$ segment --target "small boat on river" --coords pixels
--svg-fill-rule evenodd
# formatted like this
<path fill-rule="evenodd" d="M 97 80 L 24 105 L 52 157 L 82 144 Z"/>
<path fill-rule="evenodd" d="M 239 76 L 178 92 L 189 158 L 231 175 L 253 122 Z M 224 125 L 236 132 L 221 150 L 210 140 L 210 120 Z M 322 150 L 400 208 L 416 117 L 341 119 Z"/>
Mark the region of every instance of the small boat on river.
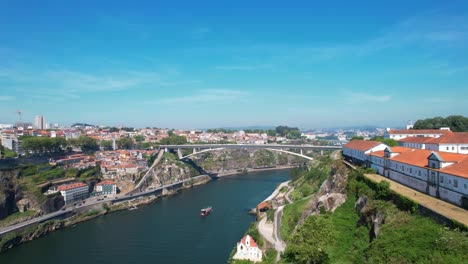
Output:
<path fill-rule="evenodd" d="M 211 206 L 206 208 L 201 209 L 200 214 L 200 216 L 206 216 L 210 213 L 211 213 L 213 209 L 212 208 Z"/>

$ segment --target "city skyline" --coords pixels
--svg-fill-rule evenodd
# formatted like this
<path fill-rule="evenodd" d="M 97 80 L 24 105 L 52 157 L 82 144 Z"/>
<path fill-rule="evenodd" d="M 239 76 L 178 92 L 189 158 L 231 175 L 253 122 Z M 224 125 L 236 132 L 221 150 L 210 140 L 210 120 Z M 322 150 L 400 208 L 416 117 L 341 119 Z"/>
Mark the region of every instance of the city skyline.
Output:
<path fill-rule="evenodd" d="M 270 3 L 266 5 L 244 1 L 226 4 L 215 1 L 198 1 L 194 3 L 156 3 L 145 1 L 138 5 L 127 5 L 116 2 L 111 7 L 103 3 L 82 2 L 78 4 L 43 2 L 26 4 L 17 1 L 0 5 L 0 123 L 17 123 L 17 109 L 23 112 L 23 122 L 32 122 L 37 114 L 46 117 L 48 122 L 70 125 L 77 122 L 114 126 L 193 128 L 290 125 L 305 129 L 370 125 L 403 127 L 406 121 L 438 116 L 468 115 L 468 50 L 468 5 L 463 1 L 454 1 L 449 5 L 436 1 L 394 2 L 390 5 L 371 1 L 317 4 L 301 1 L 294 4 Z"/>

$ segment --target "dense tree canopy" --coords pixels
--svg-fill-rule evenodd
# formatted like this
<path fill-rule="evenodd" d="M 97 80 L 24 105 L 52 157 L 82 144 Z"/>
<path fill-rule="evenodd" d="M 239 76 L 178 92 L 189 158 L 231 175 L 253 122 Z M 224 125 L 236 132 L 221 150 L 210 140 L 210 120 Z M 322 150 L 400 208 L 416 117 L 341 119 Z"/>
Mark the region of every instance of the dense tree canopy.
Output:
<path fill-rule="evenodd" d="M 463 116 L 457 115 L 459 116 L 449 116 L 445 118 L 441 117 L 437 117 L 424 119 L 416 121 L 413 129 L 438 129 L 442 127 L 450 127 L 451 131 L 456 132 L 468 132 L 468 118 Z"/>
<path fill-rule="evenodd" d="M 377 136 L 373 138 L 370 140 L 382 142 L 383 143 L 390 147 L 398 146 L 398 142 L 394 139 L 386 139 L 382 136 Z"/>
<path fill-rule="evenodd" d="M 130 138 L 123 138 L 116 140 L 116 144 L 119 149 L 132 149 L 133 145 L 133 140 Z"/>
<path fill-rule="evenodd" d="M 296 139 L 301 137 L 301 133 L 297 127 L 279 126 L 275 128 L 275 130 L 278 135 L 292 139 Z"/>
<path fill-rule="evenodd" d="M 186 137 L 182 136 L 173 135 L 162 139 L 160 143 L 163 145 L 177 145 L 186 144 L 187 142 L 187 141 Z"/>
<path fill-rule="evenodd" d="M 22 143 L 22 148 L 27 151 L 32 151 L 30 152 L 38 154 L 47 153 L 56 153 L 62 151 L 64 147 L 66 147 L 67 143 L 65 139 L 60 137 L 55 138 L 43 137 L 37 137 L 25 136 L 21 137 Z"/>

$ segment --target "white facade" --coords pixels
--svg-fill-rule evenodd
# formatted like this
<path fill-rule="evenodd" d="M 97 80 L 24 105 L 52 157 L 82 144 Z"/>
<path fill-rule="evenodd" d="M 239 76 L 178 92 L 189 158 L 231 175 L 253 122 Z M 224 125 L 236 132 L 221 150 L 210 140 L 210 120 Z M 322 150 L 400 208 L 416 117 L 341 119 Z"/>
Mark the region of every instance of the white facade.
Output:
<path fill-rule="evenodd" d="M 41 129 L 41 130 L 46 128 L 46 122 L 44 117 L 42 116 L 35 116 L 34 123 L 34 127 L 40 129 Z"/>
<path fill-rule="evenodd" d="M 398 153 L 392 153 L 390 147 L 384 151 L 383 158 L 381 152 L 370 155 L 370 167 L 374 169 L 376 173 L 419 191 L 435 197 L 463 207 L 468 207 L 468 179 L 466 176 L 466 165 L 468 158 L 464 160 L 462 155 L 458 156 L 459 162 L 443 160 L 443 153 L 416 150 L 420 152 L 415 154 L 415 150 L 410 150 L 405 153 L 405 159 L 411 155 L 419 155 L 417 165 L 411 163 L 393 159 L 401 154 Z M 450 169 L 452 166 L 460 166 L 456 169 Z M 462 175 L 455 175 L 460 172 Z M 426 161 L 421 163 L 425 159 Z"/>
<path fill-rule="evenodd" d="M 387 146 L 386 145 L 382 143 L 375 142 L 372 145 L 372 141 L 371 141 L 353 140 L 355 141 L 352 141 L 347 144 L 343 145 L 343 155 L 348 157 L 355 161 L 361 162 L 362 163 L 367 161 L 368 159 L 368 155 L 372 152 L 380 151 L 384 150 Z"/>
<path fill-rule="evenodd" d="M 262 252 L 258 247 L 254 240 L 253 239 L 250 235 L 246 235 L 238 244 L 237 242 L 237 250 L 234 256 L 233 255 L 233 259 L 244 260 L 249 260 L 255 262 L 261 262 L 262 260 Z"/>
<path fill-rule="evenodd" d="M 84 184 L 69 184 L 71 185 L 67 185 L 59 186 L 58 189 L 64 198 L 65 203 L 72 201 L 74 201 L 84 199 L 88 197 L 89 196 L 88 185 Z M 76 185 L 76 187 L 72 187 L 72 185 Z"/>
<path fill-rule="evenodd" d="M 426 149 L 435 151 L 439 151 L 455 153 L 464 154 L 468 154 L 468 143 L 438 143 L 440 144 L 435 143 L 433 144 L 426 144 Z"/>

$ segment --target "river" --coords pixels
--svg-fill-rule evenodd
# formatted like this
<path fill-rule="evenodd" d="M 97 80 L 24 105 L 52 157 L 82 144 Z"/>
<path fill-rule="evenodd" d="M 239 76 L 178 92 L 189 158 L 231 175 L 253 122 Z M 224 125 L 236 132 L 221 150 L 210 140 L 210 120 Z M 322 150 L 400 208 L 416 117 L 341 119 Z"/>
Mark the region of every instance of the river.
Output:
<path fill-rule="evenodd" d="M 78 263 L 182 263 L 226 263 L 230 252 L 243 235 L 254 218 L 246 213 L 269 195 L 279 183 L 290 179 L 288 170 L 249 173 L 245 175 L 225 177 L 181 192 L 176 195 L 162 198 L 152 204 L 130 211 L 123 211 L 111 214 L 52 233 L 47 236 L 11 249 L 0 255 L 0 263 L 65 263 L 69 264 Z M 213 212 L 205 218 L 199 217 L 199 209 L 210 205 L 214 207 Z"/>

